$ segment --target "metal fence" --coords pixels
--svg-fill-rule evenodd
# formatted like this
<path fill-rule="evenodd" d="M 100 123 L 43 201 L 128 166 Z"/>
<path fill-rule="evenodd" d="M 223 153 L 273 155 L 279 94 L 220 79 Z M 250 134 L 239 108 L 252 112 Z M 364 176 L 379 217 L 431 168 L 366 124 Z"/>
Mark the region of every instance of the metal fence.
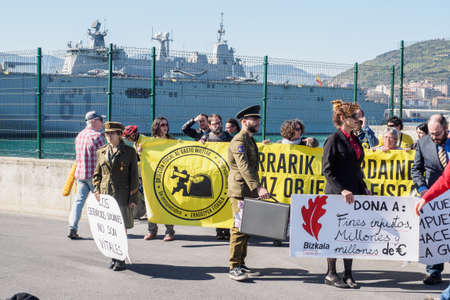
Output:
<path fill-rule="evenodd" d="M 85 127 L 84 116 L 87 111 L 93 110 L 106 115 L 109 120 L 119 121 L 126 125 L 137 124 L 141 132 L 150 134 L 153 118 L 161 115 L 168 117 L 172 133 L 181 137 L 181 124 L 201 113 L 220 113 L 224 120 L 235 115 L 241 108 L 254 104 L 263 104 L 262 130 L 258 139 L 269 138 L 278 139 L 280 125 L 285 119 L 299 118 L 305 122 L 307 133 L 321 137 L 332 131 L 330 100 L 358 101 L 367 111 L 389 108 L 389 96 L 373 92 L 380 83 L 391 85 L 392 66 L 355 65 L 320 62 L 298 61 L 274 58 L 226 55 L 181 51 L 172 51 L 167 56 L 153 49 L 111 46 L 99 49 L 73 48 L 60 51 L 42 52 L 38 50 L 15 52 L 0 52 L 0 155 L 72 159 L 74 155 L 74 136 Z M 373 124 L 379 123 L 382 118 L 375 115 L 368 120 Z"/>

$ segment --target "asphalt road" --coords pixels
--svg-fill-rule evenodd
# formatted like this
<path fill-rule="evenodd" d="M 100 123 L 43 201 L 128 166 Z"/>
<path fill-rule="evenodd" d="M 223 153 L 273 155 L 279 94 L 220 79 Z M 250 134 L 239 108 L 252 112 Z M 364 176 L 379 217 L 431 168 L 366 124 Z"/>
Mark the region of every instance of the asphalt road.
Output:
<path fill-rule="evenodd" d="M 128 269 L 122 272 L 114 272 L 107 268 L 109 259 L 101 255 L 92 239 L 86 218 L 81 221 L 79 234 L 86 239 L 74 241 L 67 239 L 67 220 L 0 212 L 0 300 L 22 291 L 31 293 L 43 299 L 231 299 L 423 299 L 427 296 L 438 297 L 439 293 L 449 285 L 449 274 L 444 274 L 444 283 L 430 287 L 422 285 L 425 266 L 417 263 L 359 260 L 354 262 L 354 276 L 361 286 L 359 290 L 341 290 L 322 284 L 326 265 L 324 259 L 306 259 L 289 257 L 288 243 L 281 247 L 273 247 L 270 240 L 252 238 L 246 264 L 261 272 L 263 276 L 244 282 L 236 282 L 228 279 L 228 264 L 229 246 L 225 241 L 215 241 L 215 229 L 209 228 L 175 226 L 176 240 L 172 242 L 161 241 L 164 227 L 160 226 L 158 240 L 146 241 L 142 239 L 146 231 L 146 222 L 138 221 L 129 233 L 129 251 L 133 264 L 127 265 Z M 338 269 L 342 270 L 342 262 L 338 262 Z"/>

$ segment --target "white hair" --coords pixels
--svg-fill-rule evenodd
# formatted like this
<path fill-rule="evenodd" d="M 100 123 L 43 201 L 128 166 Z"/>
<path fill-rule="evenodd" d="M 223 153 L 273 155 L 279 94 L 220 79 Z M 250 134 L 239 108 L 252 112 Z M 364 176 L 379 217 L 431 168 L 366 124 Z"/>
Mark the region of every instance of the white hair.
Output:
<path fill-rule="evenodd" d="M 96 119 L 90 119 L 92 120 L 87 120 L 86 122 L 86 126 L 89 127 L 93 127 L 93 121 Z"/>
<path fill-rule="evenodd" d="M 392 127 L 387 127 L 384 132 L 383 135 L 383 137 L 388 134 L 392 134 L 397 142 L 398 140 L 398 130 Z"/>

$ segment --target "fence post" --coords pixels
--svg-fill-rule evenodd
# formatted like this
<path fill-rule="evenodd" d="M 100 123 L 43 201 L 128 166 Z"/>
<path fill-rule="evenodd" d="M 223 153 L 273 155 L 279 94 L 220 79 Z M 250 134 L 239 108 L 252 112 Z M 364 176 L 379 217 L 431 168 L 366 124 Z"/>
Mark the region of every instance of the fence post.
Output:
<path fill-rule="evenodd" d="M 107 95 L 108 93 L 107 112 L 107 121 L 111 121 L 111 115 L 112 97 L 112 87 L 113 67 L 113 61 L 112 57 L 113 53 L 113 44 L 111 43 L 109 44 L 108 57 L 108 88 Z"/>
<path fill-rule="evenodd" d="M 353 94 L 353 102 L 356 103 L 357 103 L 357 97 L 358 79 L 358 65 L 357 61 L 354 65 L 354 77 Z"/>
<path fill-rule="evenodd" d="M 151 91 L 151 123 L 149 124 L 152 124 L 155 118 L 155 99 L 156 95 L 155 91 L 155 87 L 156 67 L 156 48 L 154 47 L 152 47 L 152 64 Z"/>
<path fill-rule="evenodd" d="M 37 158 L 40 159 L 42 158 L 42 134 L 41 130 L 42 124 L 42 104 L 42 77 L 41 79 L 42 71 L 42 50 L 39 46 L 37 49 L 37 89 L 36 93 L 37 109 L 37 136 L 36 134 L 37 140 Z"/>
<path fill-rule="evenodd" d="M 404 42 L 405 41 L 401 40 L 400 53 L 400 81 L 399 100 L 399 118 L 402 119 L 403 111 L 402 112 L 403 106 L 403 79 L 404 73 L 403 75 L 404 69 Z"/>
<path fill-rule="evenodd" d="M 267 98 L 267 74 L 268 60 L 268 56 L 264 56 L 264 69 L 263 88 L 263 93 L 262 112 L 262 140 L 266 140 L 266 118 Z"/>
<path fill-rule="evenodd" d="M 394 103 L 394 95 L 395 77 L 395 65 L 393 65 L 391 71 L 391 83 L 390 94 L 389 111 L 389 118 L 393 117 Z"/>

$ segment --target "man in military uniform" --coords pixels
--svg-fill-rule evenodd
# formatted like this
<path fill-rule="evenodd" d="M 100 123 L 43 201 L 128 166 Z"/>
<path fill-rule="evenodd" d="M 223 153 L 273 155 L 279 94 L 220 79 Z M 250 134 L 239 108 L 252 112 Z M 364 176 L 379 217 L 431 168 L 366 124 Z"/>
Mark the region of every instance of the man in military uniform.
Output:
<path fill-rule="evenodd" d="M 259 274 L 247 268 L 244 261 L 246 256 L 249 236 L 239 232 L 244 197 L 267 199 L 271 198 L 268 192 L 260 183 L 258 173 L 259 158 L 257 146 L 253 136 L 259 130 L 260 120 L 260 106 L 256 105 L 247 108 L 238 113 L 235 117 L 241 120 L 242 130 L 236 134 L 230 143 L 228 150 L 228 162 L 230 169 L 228 180 L 228 191 L 234 217 L 234 225 L 231 231 L 230 242 L 230 270 L 229 275 L 231 279 L 240 281 Z"/>

